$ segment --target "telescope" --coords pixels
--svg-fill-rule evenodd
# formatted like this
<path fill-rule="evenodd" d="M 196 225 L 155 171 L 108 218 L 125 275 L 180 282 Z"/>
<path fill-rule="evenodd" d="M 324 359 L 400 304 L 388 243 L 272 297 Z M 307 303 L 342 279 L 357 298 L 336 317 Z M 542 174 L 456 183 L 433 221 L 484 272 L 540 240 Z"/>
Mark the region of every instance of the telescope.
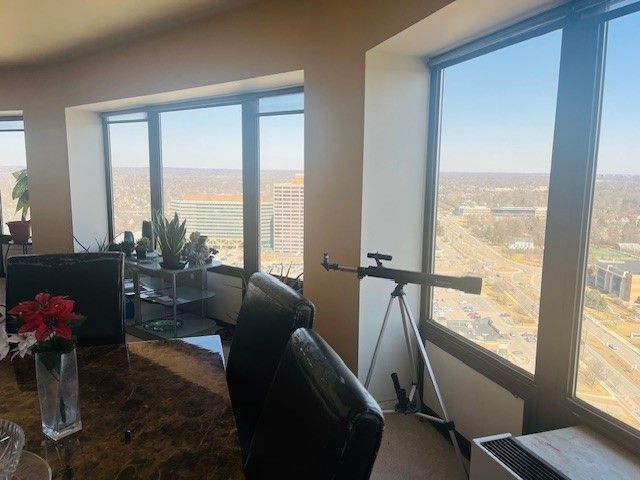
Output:
<path fill-rule="evenodd" d="M 482 279 L 478 277 L 468 276 L 459 277 L 395 269 L 388 268 L 383 265 L 381 261 L 391 261 L 393 256 L 376 252 L 367 254 L 367 258 L 375 260 L 376 265 L 355 267 L 349 266 L 343 266 L 336 263 L 331 263 L 328 254 L 324 252 L 322 266 L 328 271 L 339 271 L 355 273 L 361 279 L 367 276 L 392 280 L 398 284 L 416 284 L 434 287 L 449 288 L 472 294 L 481 294 Z"/>
<path fill-rule="evenodd" d="M 468 474 L 466 464 L 462 456 L 455 432 L 455 424 L 450 418 L 442 397 L 435 374 L 419 331 L 416 320 L 405 298 L 404 285 L 412 284 L 453 289 L 472 294 L 481 294 L 482 278 L 467 276 L 459 277 L 386 268 L 382 262 L 392 260 L 392 255 L 378 253 L 367 253 L 367 258 L 374 260 L 376 265 L 351 267 L 331 262 L 328 254 L 324 253 L 321 265 L 328 271 L 338 271 L 355 273 L 359 279 L 369 276 L 395 281 L 396 285 L 390 296 L 367 373 L 364 385 L 367 390 L 370 384 L 386 327 L 390 317 L 392 304 L 396 301 L 399 303 L 401 324 L 403 328 L 407 351 L 411 367 L 411 386 L 409 392 L 401 387 L 397 372 L 390 374 L 398 402 L 394 410 L 383 410 L 384 413 L 398 412 L 404 414 L 411 414 L 440 424 L 447 430 L 457 456 L 467 478 Z M 442 413 L 442 418 L 422 412 L 420 395 L 416 395 L 419 375 L 418 368 L 414 353 L 414 343 L 418 348 L 419 357 L 429 377 Z"/>

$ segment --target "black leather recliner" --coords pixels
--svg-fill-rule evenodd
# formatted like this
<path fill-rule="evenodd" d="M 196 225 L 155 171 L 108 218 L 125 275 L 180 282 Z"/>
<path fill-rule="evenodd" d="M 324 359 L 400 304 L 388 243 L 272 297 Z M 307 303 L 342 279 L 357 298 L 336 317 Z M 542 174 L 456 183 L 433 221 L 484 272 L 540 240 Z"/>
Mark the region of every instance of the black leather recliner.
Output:
<path fill-rule="evenodd" d="M 268 390 L 287 342 L 295 330 L 301 327 L 311 328 L 315 311 L 312 303 L 271 275 L 259 272 L 251 275 L 239 314 L 229 355 L 226 373 L 231 401 L 236 421 L 241 448 L 245 457 Z"/>
<path fill-rule="evenodd" d="M 293 335 L 285 350 L 268 395 L 254 435 L 245 465 L 245 472 L 248 480 L 272 478 L 316 480 L 360 480 L 369 478 L 381 441 L 384 423 L 383 416 L 379 406 L 330 346 L 316 333 L 306 329 L 299 329 Z"/>
<path fill-rule="evenodd" d="M 124 266 L 124 255 L 119 252 L 105 252 L 103 253 L 86 253 L 14 256 L 7 259 L 6 305 L 8 310 L 22 301 L 34 299 L 35 295 L 42 292 L 67 296 L 75 301 L 74 311 L 87 317 L 85 322 L 73 329 L 79 346 L 96 345 L 125 344 L 124 319 L 124 293 L 123 288 Z M 15 332 L 18 327 L 12 319 L 7 318 L 7 330 Z"/>

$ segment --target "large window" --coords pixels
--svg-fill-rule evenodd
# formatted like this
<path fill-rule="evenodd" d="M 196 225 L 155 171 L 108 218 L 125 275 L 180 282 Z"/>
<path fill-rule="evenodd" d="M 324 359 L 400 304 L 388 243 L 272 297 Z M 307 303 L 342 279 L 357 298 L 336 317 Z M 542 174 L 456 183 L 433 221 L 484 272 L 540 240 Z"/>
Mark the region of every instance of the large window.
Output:
<path fill-rule="evenodd" d="M 589 243 L 589 250 L 583 306 L 578 377 L 575 394 L 581 399 L 635 428 L 640 429 L 640 139 L 637 134 L 640 130 L 640 12 L 609 21 L 605 69 L 602 114 Z"/>
<path fill-rule="evenodd" d="M 444 69 L 442 84 L 442 111 L 434 271 L 439 274 L 480 276 L 485 280 L 481 297 L 443 289 L 433 292 L 433 320 L 529 372 L 534 373 L 542 265 L 561 39 L 561 32 L 555 31 Z"/>
<path fill-rule="evenodd" d="M 24 121 L 19 117 L 4 117 L 0 116 L 0 200 L 2 208 L 1 215 L 1 219 L 2 226 L 0 231 L 3 233 L 8 233 L 6 222 L 17 220 L 21 220 L 21 213 L 16 211 L 16 201 L 12 197 L 12 191 L 16 181 L 14 173 L 26 168 L 26 160 L 24 130 Z"/>
<path fill-rule="evenodd" d="M 122 240 L 124 231 L 132 231 L 137 239 L 141 236 L 142 222 L 151 218 L 148 127 L 145 114 L 139 115 L 114 115 L 107 117 L 107 123 L 110 151 L 113 236 L 118 240 Z"/>
<path fill-rule="evenodd" d="M 261 268 L 278 276 L 299 277 L 302 273 L 303 223 L 303 96 L 301 87 L 268 92 L 153 106 L 125 112 L 110 112 L 103 115 L 112 200 L 111 235 L 118 240 L 124 230 L 132 231 L 137 239 L 141 235 L 142 221 L 151 219 L 155 211 L 162 211 L 166 217 L 175 213 L 186 222 L 188 235 L 195 231 L 207 237 L 208 244 L 219 251 L 216 258 L 222 261 L 229 273 L 251 273 Z"/>
<path fill-rule="evenodd" d="M 276 275 L 302 279 L 303 271 L 304 216 L 304 122 L 302 94 L 285 96 L 284 98 L 272 97 L 260 103 L 260 194 L 261 252 L 260 269 Z"/>
<path fill-rule="evenodd" d="M 218 259 L 227 265 L 243 267 L 243 197 L 242 154 L 242 109 L 240 104 L 232 105 L 165 112 L 160 114 L 162 147 L 161 151 L 163 173 L 162 177 L 164 213 L 169 217 L 176 213 L 180 218 L 186 220 L 187 236 L 196 231 L 206 236 L 209 245 L 219 250 Z"/>
<path fill-rule="evenodd" d="M 482 296 L 467 295 L 451 290 L 423 288 L 422 321 L 426 338 L 525 400 L 523 431 L 528 432 L 561 427 L 585 421 L 640 452 L 640 139 L 640 0 L 576 0 L 430 59 L 430 91 L 424 257 L 424 268 L 440 274 L 482 276 Z"/>

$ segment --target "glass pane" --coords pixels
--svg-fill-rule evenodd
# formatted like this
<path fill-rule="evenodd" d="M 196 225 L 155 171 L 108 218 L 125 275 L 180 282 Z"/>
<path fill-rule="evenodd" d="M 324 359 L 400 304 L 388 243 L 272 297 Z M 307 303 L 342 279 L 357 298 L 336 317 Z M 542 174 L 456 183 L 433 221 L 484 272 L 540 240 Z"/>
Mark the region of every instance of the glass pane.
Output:
<path fill-rule="evenodd" d="M 148 128 L 146 122 L 136 123 L 109 124 L 110 151 L 111 157 L 114 235 L 116 241 L 122 241 L 123 231 L 132 231 L 137 239 L 142 236 L 142 221 L 151 219 L 150 183 L 148 141 Z"/>
<path fill-rule="evenodd" d="M 589 252 L 584 295 L 579 362 L 576 390 L 577 397 L 635 428 L 640 429 L 640 165 L 640 140 L 637 134 L 640 129 L 640 14 L 636 13 L 610 22 L 607 45 L 600 138 L 589 242 Z"/>
<path fill-rule="evenodd" d="M 1 229 L 2 233 L 8 234 L 9 232 L 6 222 L 18 220 L 21 220 L 21 213 L 16 212 L 16 201 L 12 199 L 12 191 L 16 180 L 13 173 L 26 168 L 25 138 L 23 130 L 13 132 L 0 132 L 0 191 L 1 213 L 2 217 L 0 222 L 2 225 Z"/>
<path fill-rule="evenodd" d="M 260 179 L 261 189 L 260 193 L 261 241 L 261 270 L 280 276 L 286 276 L 290 278 L 302 278 L 303 270 L 304 218 L 304 114 L 269 116 L 260 118 Z"/>
<path fill-rule="evenodd" d="M 448 68 L 444 72 L 439 185 L 437 197 L 435 272 L 440 274 L 481 276 L 484 280 L 482 295 L 470 295 L 447 289 L 433 289 L 432 319 L 533 374 L 535 362 L 545 224 L 559 66 L 561 32 L 552 32 Z"/>
<path fill-rule="evenodd" d="M 240 105 L 214 107 L 161 113 L 161 133 L 162 143 L 164 211 L 167 216 L 177 213 L 182 220 L 186 220 L 187 236 L 195 231 L 207 236 L 209 245 L 220 250 L 216 257 L 225 264 L 243 267 L 243 205 L 242 172 L 242 118 Z"/>
<path fill-rule="evenodd" d="M 134 113 L 116 114 L 107 116 L 107 122 L 133 121 L 147 121 L 147 116 L 146 112 L 132 112 Z"/>
<path fill-rule="evenodd" d="M 0 131 L 20 131 L 24 130 L 24 120 L 4 120 L 0 118 Z"/>
<path fill-rule="evenodd" d="M 287 111 L 303 110 L 304 106 L 304 93 L 296 93 L 294 94 L 281 95 L 264 97 L 259 99 L 259 113 L 267 113 Z"/>

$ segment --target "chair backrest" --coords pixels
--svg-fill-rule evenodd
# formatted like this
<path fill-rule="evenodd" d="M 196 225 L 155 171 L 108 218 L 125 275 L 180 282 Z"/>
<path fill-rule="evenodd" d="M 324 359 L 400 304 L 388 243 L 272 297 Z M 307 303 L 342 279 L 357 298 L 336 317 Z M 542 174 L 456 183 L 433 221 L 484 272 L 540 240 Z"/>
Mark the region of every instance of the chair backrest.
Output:
<path fill-rule="evenodd" d="M 124 321 L 124 293 L 123 288 L 124 258 L 121 252 L 107 252 L 103 253 L 88 253 L 16 256 L 7 259 L 6 305 L 8 310 L 22 301 L 33 299 L 37 293 L 46 292 L 55 295 L 64 295 L 76 301 L 74 311 L 87 317 L 86 322 L 73 329 L 79 345 L 96 345 L 121 344 L 125 342 Z M 16 330 L 9 318 L 6 327 L 11 330 Z"/>
<path fill-rule="evenodd" d="M 246 453 L 265 398 L 285 347 L 293 332 L 300 327 L 311 328 L 315 311 L 312 303 L 271 275 L 259 272 L 251 275 L 238 317 L 227 365 L 227 378 L 230 396 L 238 429 L 238 433 L 243 455 Z"/>
<path fill-rule="evenodd" d="M 324 480 L 335 479 L 361 480 L 369 478 L 381 441 L 384 422 L 380 407 L 329 345 L 316 333 L 306 329 L 299 329 L 293 335 L 284 352 L 255 431 L 245 465 L 245 472 L 248 479 L 270 478 Z"/>

